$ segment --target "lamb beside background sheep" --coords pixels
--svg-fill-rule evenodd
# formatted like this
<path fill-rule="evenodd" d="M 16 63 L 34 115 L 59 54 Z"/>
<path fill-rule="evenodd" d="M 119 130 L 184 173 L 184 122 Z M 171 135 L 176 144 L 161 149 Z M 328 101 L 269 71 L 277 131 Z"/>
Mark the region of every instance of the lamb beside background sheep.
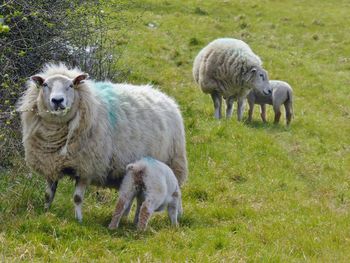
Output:
<path fill-rule="evenodd" d="M 214 105 L 216 118 L 221 118 L 221 110 L 222 96 L 226 101 L 226 118 L 232 117 L 233 103 L 236 98 L 238 103 L 237 112 L 238 121 L 242 120 L 244 109 L 245 99 L 251 89 L 254 89 L 263 94 L 267 95 L 271 93 L 267 71 L 262 68 L 262 63 L 259 57 L 255 55 L 249 46 L 243 41 L 231 38 L 222 38 L 213 41 L 201 50 L 194 60 L 193 71 L 193 75 L 196 82 L 199 85 L 203 92 L 211 95 Z"/>
<path fill-rule="evenodd" d="M 76 185 L 74 194 L 75 212 L 77 220 L 82 221 L 82 204 L 85 190 L 89 184 L 118 188 L 125 173 L 125 166 L 144 156 L 151 156 L 169 165 L 174 172 L 180 185 L 184 183 L 187 177 L 187 164 L 185 144 L 185 135 L 182 116 L 176 103 L 171 98 L 149 86 L 137 86 L 126 84 L 113 84 L 109 82 L 98 82 L 86 80 L 88 75 L 77 69 L 69 69 L 63 64 L 56 65 L 48 63 L 40 74 L 33 76 L 27 84 L 27 90 L 19 102 L 18 109 L 21 113 L 23 140 L 26 163 L 31 169 L 45 177 L 47 181 L 45 208 L 49 208 L 54 198 L 59 178 L 67 174 L 76 180 Z"/>
<path fill-rule="evenodd" d="M 275 114 L 274 122 L 275 124 L 279 123 L 280 118 L 281 114 L 280 108 L 282 104 L 284 104 L 286 116 L 286 122 L 288 126 L 291 121 L 293 114 L 293 91 L 291 87 L 287 82 L 276 80 L 271 80 L 270 85 L 272 89 L 272 94 L 268 96 L 262 95 L 254 90 L 251 91 L 247 97 L 249 106 L 249 114 L 248 121 L 252 121 L 253 110 L 254 108 L 254 104 L 259 104 L 261 107 L 261 117 L 264 123 L 266 120 L 266 104 L 273 105 L 273 109 Z"/>
<path fill-rule="evenodd" d="M 137 197 L 137 206 L 134 221 L 137 226 L 138 230 L 145 230 L 148 222 L 153 212 L 163 210 L 167 207 L 169 217 L 173 226 L 177 226 L 178 224 L 177 217 L 182 214 L 181 193 L 177 180 L 173 172 L 167 165 L 152 158 L 146 157 L 134 163 L 130 164 L 126 167 L 127 173 L 124 178 L 120 188 L 120 193 L 112 220 L 109 226 L 110 229 L 114 229 L 118 227 L 122 216 L 128 216 L 134 198 Z"/>

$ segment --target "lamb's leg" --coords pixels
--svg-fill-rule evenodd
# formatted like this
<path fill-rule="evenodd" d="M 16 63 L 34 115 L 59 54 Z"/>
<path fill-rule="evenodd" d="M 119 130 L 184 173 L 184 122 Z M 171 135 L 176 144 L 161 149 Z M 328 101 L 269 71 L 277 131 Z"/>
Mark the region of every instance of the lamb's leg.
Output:
<path fill-rule="evenodd" d="M 182 202 L 181 193 L 180 193 L 178 201 L 178 208 L 177 219 L 179 219 L 183 214 L 183 209 Z"/>
<path fill-rule="evenodd" d="M 171 221 L 171 224 L 175 226 L 178 226 L 178 220 L 177 222 L 179 207 L 179 192 L 175 191 L 172 196 L 172 200 L 168 205 L 168 215 Z"/>
<path fill-rule="evenodd" d="M 85 191 L 89 183 L 88 184 L 88 180 L 79 178 L 77 178 L 76 181 L 74 196 L 73 196 L 75 208 L 75 218 L 80 222 L 82 222 L 82 217 L 83 219 L 82 212 L 82 205 Z"/>
<path fill-rule="evenodd" d="M 132 192 L 128 194 L 120 197 L 118 201 L 111 221 L 108 228 L 110 229 L 114 229 L 118 228 L 120 221 L 120 220 L 123 215 L 127 215 L 129 213 L 131 205 L 134 197 Z"/>
<path fill-rule="evenodd" d="M 216 91 L 215 91 L 211 93 L 211 95 L 214 105 L 215 112 L 214 117 L 218 119 L 222 118 L 221 117 L 221 110 L 222 98 L 220 94 Z"/>
<path fill-rule="evenodd" d="M 226 99 L 226 118 L 228 119 L 232 117 L 233 108 L 234 98 L 235 97 L 231 96 L 227 98 Z"/>
<path fill-rule="evenodd" d="M 137 226 L 138 230 L 143 231 L 146 229 L 148 222 L 155 209 L 152 201 L 146 198 L 146 199 L 142 204 L 140 210 L 139 218 Z"/>
<path fill-rule="evenodd" d="M 249 107 L 248 121 L 251 122 L 252 120 L 254 108 L 255 103 L 253 102 L 248 101 Z"/>
<path fill-rule="evenodd" d="M 135 214 L 134 220 L 134 224 L 137 225 L 139 220 L 140 209 L 142 204 L 144 200 L 144 199 L 139 196 L 137 196 L 137 204 Z"/>
<path fill-rule="evenodd" d="M 238 121 L 242 121 L 244 111 L 245 103 L 245 97 L 241 97 L 239 98 L 238 99 L 237 115 L 237 117 Z"/>
<path fill-rule="evenodd" d="M 261 115 L 260 113 L 262 121 L 265 123 L 267 122 L 266 117 L 266 104 L 262 104 L 260 105 L 261 111 Z"/>
<path fill-rule="evenodd" d="M 45 210 L 48 210 L 50 207 L 55 195 L 58 183 L 58 181 L 54 181 L 50 179 L 47 179 L 47 181 L 45 193 Z"/>
<path fill-rule="evenodd" d="M 278 124 L 281 116 L 280 105 L 273 105 L 274 113 L 275 113 L 274 124 Z"/>
<path fill-rule="evenodd" d="M 292 104 L 288 99 L 288 101 L 284 103 L 284 105 L 286 113 L 286 119 L 287 127 L 290 123 L 292 118 L 293 113 L 292 110 Z"/>
<path fill-rule="evenodd" d="M 130 202 L 129 205 L 125 210 L 123 214 L 123 216 L 127 218 L 130 212 L 132 206 L 132 202 Z"/>

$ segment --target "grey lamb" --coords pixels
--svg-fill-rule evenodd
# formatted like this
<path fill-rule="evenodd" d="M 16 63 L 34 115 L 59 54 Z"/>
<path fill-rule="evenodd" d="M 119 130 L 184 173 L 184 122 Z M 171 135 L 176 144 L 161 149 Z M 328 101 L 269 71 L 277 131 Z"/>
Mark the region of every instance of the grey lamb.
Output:
<path fill-rule="evenodd" d="M 266 104 L 273 105 L 273 109 L 275 113 L 274 124 L 280 123 L 279 122 L 281 114 L 280 108 L 283 103 L 285 108 L 286 114 L 286 122 L 288 126 L 291 121 L 293 114 L 293 91 L 290 85 L 286 82 L 278 80 L 271 80 L 270 85 L 272 89 L 272 95 L 266 96 L 260 94 L 254 90 L 251 91 L 247 97 L 249 106 L 249 114 L 248 121 L 251 121 L 252 119 L 254 104 L 259 104 L 261 107 L 261 117 L 264 123 L 266 120 Z"/>

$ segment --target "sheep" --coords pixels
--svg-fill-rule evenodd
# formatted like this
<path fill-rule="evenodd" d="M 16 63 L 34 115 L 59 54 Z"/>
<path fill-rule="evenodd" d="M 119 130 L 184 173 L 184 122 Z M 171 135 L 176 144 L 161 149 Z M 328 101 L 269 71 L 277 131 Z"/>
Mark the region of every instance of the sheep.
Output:
<path fill-rule="evenodd" d="M 250 90 L 254 89 L 263 94 L 267 95 L 271 93 L 268 77 L 268 73 L 263 69 L 261 60 L 258 56 L 254 54 L 250 47 L 244 42 L 240 40 L 231 38 L 223 38 L 215 40 L 210 43 L 199 52 L 194 61 L 193 68 L 193 76 L 195 81 L 200 87 L 203 92 L 210 94 L 214 104 L 215 114 L 215 118 L 221 119 L 221 110 L 222 96 L 226 101 L 226 118 L 231 118 L 233 109 L 233 103 L 236 98 L 238 103 L 237 116 L 238 120 L 242 121 L 245 103 L 245 99 Z"/>
<path fill-rule="evenodd" d="M 188 174 L 183 120 L 178 106 L 173 99 L 148 85 L 135 86 L 130 84 L 114 84 L 110 82 L 98 82 L 87 79 L 89 75 L 76 68 L 70 69 L 62 64 L 46 64 L 41 73 L 31 77 L 27 84 L 27 89 L 18 103 L 18 109 L 21 113 L 22 129 L 26 163 L 34 171 L 44 176 L 47 182 L 45 198 L 45 209 L 49 208 L 54 198 L 59 178 L 66 175 L 77 181 L 73 197 L 75 206 L 75 216 L 78 221 L 82 222 L 82 204 L 85 190 L 90 184 L 115 188 L 119 187 L 124 174 L 126 165 L 145 156 L 150 156 L 168 164 L 174 172 L 181 186 L 186 180 Z"/>
<path fill-rule="evenodd" d="M 165 164 L 159 161 L 149 157 L 145 157 L 138 161 L 128 165 L 125 170 L 127 171 L 120 188 L 120 193 L 112 219 L 109 225 L 109 229 L 114 229 L 118 227 L 122 216 L 128 216 L 134 198 L 137 197 L 137 206 L 134 221 L 138 229 L 142 231 L 146 229 L 149 220 L 153 212 L 162 211 L 167 207 L 169 217 L 173 226 L 178 226 L 178 218 L 182 213 L 181 191 L 176 178 L 172 170 Z"/>
<path fill-rule="evenodd" d="M 264 123 L 266 121 L 266 104 L 273 105 L 273 109 L 275 114 L 274 121 L 275 124 L 278 124 L 280 119 L 281 113 L 280 108 L 282 104 L 284 104 L 286 115 L 286 119 L 287 127 L 290 123 L 293 115 L 293 91 L 291 87 L 287 82 L 276 80 L 271 80 L 270 85 L 272 89 L 272 94 L 268 96 L 263 96 L 254 90 L 253 90 L 248 94 L 247 98 L 249 106 L 249 114 L 248 121 L 252 121 L 253 110 L 254 108 L 254 104 L 260 104 L 261 110 L 261 117 Z"/>

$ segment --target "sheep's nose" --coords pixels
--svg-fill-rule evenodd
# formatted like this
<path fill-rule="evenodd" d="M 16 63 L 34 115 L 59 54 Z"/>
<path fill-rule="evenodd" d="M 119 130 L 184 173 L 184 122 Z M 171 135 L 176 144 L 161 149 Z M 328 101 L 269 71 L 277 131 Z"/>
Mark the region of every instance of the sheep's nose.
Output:
<path fill-rule="evenodd" d="M 266 89 L 268 90 L 264 90 L 263 93 L 267 96 L 271 95 L 272 93 L 272 89 Z"/>
<path fill-rule="evenodd" d="M 53 98 L 52 97 L 51 102 L 56 105 L 60 105 L 64 100 L 65 99 L 61 97 L 59 98 Z"/>

